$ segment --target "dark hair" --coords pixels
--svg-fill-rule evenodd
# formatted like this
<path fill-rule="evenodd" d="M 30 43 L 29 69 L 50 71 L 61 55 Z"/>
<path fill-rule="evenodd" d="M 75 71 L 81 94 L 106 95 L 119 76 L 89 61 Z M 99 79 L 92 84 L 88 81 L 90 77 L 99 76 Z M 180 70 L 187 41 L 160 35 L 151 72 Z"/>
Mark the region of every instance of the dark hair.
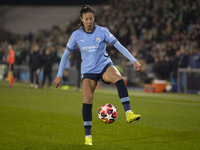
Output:
<path fill-rule="evenodd" d="M 92 7 L 88 5 L 84 5 L 84 7 L 83 5 L 80 12 L 80 16 L 82 19 L 82 15 L 88 12 L 93 13 L 94 15 L 94 11 Z M 83 24 L 81 20 L 80 26 L 83 26 Z"/>
<path fill-rule="evenodd" d="M 82 17 L 82 15 L 88 12 L 90 12 L 94 14 L 94 11 L 91 6 L 87 5 L 84 5 L 81 10 L 80 13 L 80 17 Z"/>

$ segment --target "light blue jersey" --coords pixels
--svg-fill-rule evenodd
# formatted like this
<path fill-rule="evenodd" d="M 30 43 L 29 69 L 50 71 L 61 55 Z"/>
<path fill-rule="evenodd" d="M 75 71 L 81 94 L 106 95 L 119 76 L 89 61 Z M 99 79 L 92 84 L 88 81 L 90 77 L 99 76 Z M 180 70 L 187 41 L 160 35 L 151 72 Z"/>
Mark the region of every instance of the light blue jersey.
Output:
<path fill-rule="evenodd" d="M 81 53 L 82 62 L 81 67 L 81 74 L 90 73 L 100 73 L 106 65 L 107 64 L 110 62 L 112 62 L 106 51 L 106 42 L 107 42 L 111 45 L 113 45 L 117 40 L 109 31 L 107 28 L 98 26 L 99 25 L 95 25 L 94 31 L 91 33 L 87 33 L 81 28 L 73 32 L 67 44 L 67 49 L 70 51 L 74 50 L 77 44 L 79 48 Z"/>
<path fill-rule="evenodd" d="M 99 25 L 95 25 L 94 31 L 92 33 L 88 33 L 84 31 L 82 27 L 79 29 L 73 32 L 67 44 L 66 49 L 63 55 L 60 63 L 58 72 L 57 76 L 62 77 L 62 75 L 66 61 L 67 60 L 71 50 L 72 52 L 75 48 L 77 44 L 79 48 L 80 49 L 82 61 L 81 66 L 81 74 L 89 73 L 94 74 L 96 74 L 101 73 L 104 68 L 108 63 L 112 62 L 106 51 L 106 42 L 110 44 L 112 47 L 112 45 L 128 59 L 133 63 L 137 60 L 129 53 L 129 52 L 125 47 L 121 45 L 119 41 L 111 34 L 107 28 L 98 26 Z"/>

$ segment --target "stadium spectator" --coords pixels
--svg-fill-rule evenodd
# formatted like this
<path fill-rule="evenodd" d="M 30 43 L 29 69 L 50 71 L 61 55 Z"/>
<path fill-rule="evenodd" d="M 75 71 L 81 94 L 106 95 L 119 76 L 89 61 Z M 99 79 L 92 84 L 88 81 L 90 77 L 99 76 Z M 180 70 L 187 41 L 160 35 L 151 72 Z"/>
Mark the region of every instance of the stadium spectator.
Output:
<path fill-rule="evenodd" d="M 186 51 L 184 46 L 182 45 L 180 48 L 180 53 L 179 60 L 178 64 L 179 68 L 187 68 L 189 64 L 189 59 L 187 51 Z"/>
<path fill-rule="evenodd" d="M 29 62 L 30 74 L 30 87 L 40 88 L 40 83 L 39 79 L 40 80 L 39 76 L 41 67 L 42 67 L 42 60 L 41 56 L 39 52 L 39 48 L 38 44 L 34 44 L 33 43 L 32 48 L 29 58 Z M 35 80 L 35 85 L 34 83 Z"/>
<path fill-rule="evenodd" d="M 15 75 L 16 81 L 20 81 L 20 75 L 21 69 L 19 67 L 22 63 L 22 59 L 23 60 L 21 57 L 22 51 L 22 46 L 20 45 L 16 47 L 15 56 L 15 65 L 17 66 L 19 66 L 15 68 Z"/>
<path fill-rule="evenodd" d="M 3 61 L 4 56 L 4 52 L 2 47 L 0 45 L 0 64 L 3 64 L 4 60 Z"/>
<path fill-rule="evenodd" d="M 52 80 L 52 66 L 54 62 L 54 59 L 51 53 L 51 49 L 49 48 L 48 47 L 45 51 L 45 53 L 42 57 L 42 64 L 44 72 L 43 73 L 42 87 L 43 87 L 45 83 L 46 77 L 48 78 L 48 87 L 50 88 Z"/>
<path fill-rule="evenodd" d="M 196 48 L 194 48 L 189 58 L 189 64 L 191 68 L 200 68 L 200 49 Z"/>

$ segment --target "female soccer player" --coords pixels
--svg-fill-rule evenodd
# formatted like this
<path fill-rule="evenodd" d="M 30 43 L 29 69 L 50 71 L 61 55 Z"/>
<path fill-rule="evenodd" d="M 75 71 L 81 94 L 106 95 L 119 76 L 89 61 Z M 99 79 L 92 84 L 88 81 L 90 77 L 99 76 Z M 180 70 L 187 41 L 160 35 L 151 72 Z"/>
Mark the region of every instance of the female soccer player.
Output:
<path fill-rule="evenodd" d="M 96 85 L 98 80 L 101 80 L 106 83 L 112 83 L 116 85 L 118 92 L 120 98 L 124 108 L 126 116 L 126 121 L 129 123 L 136 120 L 140 119 L 140 114 L 134 114 L 130 107 L 128 92 L 123 79 L 121 75 L 118 70 L 114 67 L 112 62 L 106 51 L 106 42 L 113 46 L 132 62 L 134 67 L 137 72 L 141 71 L 142 69 L 141 65 L 137 61 L 129 52 L 125 47 L 121 45 L 119 41 L 111 34 L 107 28 L 99 26 L 95 24 L 94 10 L 89 6 L 83 6 L 80 12 L 81 27 L 73 32 L 68 42 L 64 53 L 61 60 L 57 76 L 54 81 L 55 86 L 56 88 L 61 85 L 62 78 L 62 74 L 64 67 L 66 61 L 71 51 L 75 50 L 77 44 L 79 48 L 81 53 L 82 62 L 81 65 L 82 82 L 83 90 L 83 102 L 82 115 L 84 123 L 85 133 L 85 145 L 92 145 L 91 127 L 92 125 L 92 111 L 93 97 Z"/>

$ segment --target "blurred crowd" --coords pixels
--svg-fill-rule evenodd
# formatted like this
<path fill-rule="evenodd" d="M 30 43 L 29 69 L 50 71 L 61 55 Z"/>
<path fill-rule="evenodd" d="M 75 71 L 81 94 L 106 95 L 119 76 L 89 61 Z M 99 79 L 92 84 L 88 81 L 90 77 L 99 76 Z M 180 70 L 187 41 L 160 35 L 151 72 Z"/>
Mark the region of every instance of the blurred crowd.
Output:
<path fill-rule="evenodd" d="M 189 67 L 194 68 L 200 68 L 200 1 L 196 0 L 175 0 L 177 1 L 169 0 L 164 1 L 162 0 L 113 0 L 112 5 L 106 7 L 98 14 L 97 20 L 101 25 L 106 26 L 110 29 L 113 34 L 117 37 L 122 44 L 126 46 L 129 51 L 139 60 L 144 62 L 145 70 L 147 74 L 153 72 L 156 78 L 169 80 L 170 76 L 177 77 L 177 68 L 185 68 Z M 114 49 L 109 52 L 115 57 L 119 57 L 117 52 Z"/>
<path fill-rule="evenodd" d="M 177 77 L 177 68 L 200 68 L 200 1 L 196 0 L 147 0 L 112 0 L 109 5 L 99 6 L 96 12 L 96 24 L 107 27 L 114 36 L 143 64 L 143 68 L 146 75 L 151 74 L 156 78 L 161 79 L 170 80 L 171 77 Z M 5 33 L 5 40 L 0 43 L 0 64 L 6 63 L 6 55 L 7 53 L 6 48 L 9 42 L 12 44 L 16 55 L 15 65 L 29 65 L 31 68 L 30 59 L 36 48 L 41 57 L 45 60 L 45 55 L 51 55 L 51 65 L 60 61 L 60 58 L 67 42 L 72 32 L 78 28 L 80 22 L 78 17 L 74 21 L 64 27 L 54 26 L 51 30 L 45 29 L 41 29 L 34 33 L 30 33 L 27 35 L 18 35 L 10 33 Z M 130 65 L 128 62 L 117 50 L 112 47 L 108 47 L 107 51 L 113 60 L 115 64 L 122 65 Z M 75 59 L 81 59 L 76 57 L 77 53 L 72 53 L 71 60 Z M 39 65 L 40 68 L 45 67 L 45 64 L 50 64 L 43 61 Z M 80 61 L 78 61 L 77 69 L 80 65 Z"/>
<path fill-rule="evenodd" d="M 31 85 L 29 86 L 38 88 L 43 86 L 45 82 L 46 78 L 48 78 L 48 85 L 50 88 L 52 81 L 52 76 L 53 66 L 54 64 L 58 64 L 60 60 L 65 49 L 66 41 L 66 36 L 65 31 L 62 31 L 59 27 L 55 26 L 50 30 L 46 30 L 44 29 L 38 30 L 35 34 L 31 33 L 27 34 L 29 35 L 19 35 L 7 32 L 6 35 L 7 40 L 1 42 L 0 49 L 0 64 L 6 64 L 7 56 L 8 52 L 7 45 L 12 44 L 12 47 L 15 52 L 15 61 L 14 66 L 15 80 L 20 81 L 20 73 L 22 69 L 18 66 L 28 66 L 29 70 L 30 81 Z M 40 71 L 43 71 L 43 75 L 42 79 L 39 84 L 39 79 Z"/>

